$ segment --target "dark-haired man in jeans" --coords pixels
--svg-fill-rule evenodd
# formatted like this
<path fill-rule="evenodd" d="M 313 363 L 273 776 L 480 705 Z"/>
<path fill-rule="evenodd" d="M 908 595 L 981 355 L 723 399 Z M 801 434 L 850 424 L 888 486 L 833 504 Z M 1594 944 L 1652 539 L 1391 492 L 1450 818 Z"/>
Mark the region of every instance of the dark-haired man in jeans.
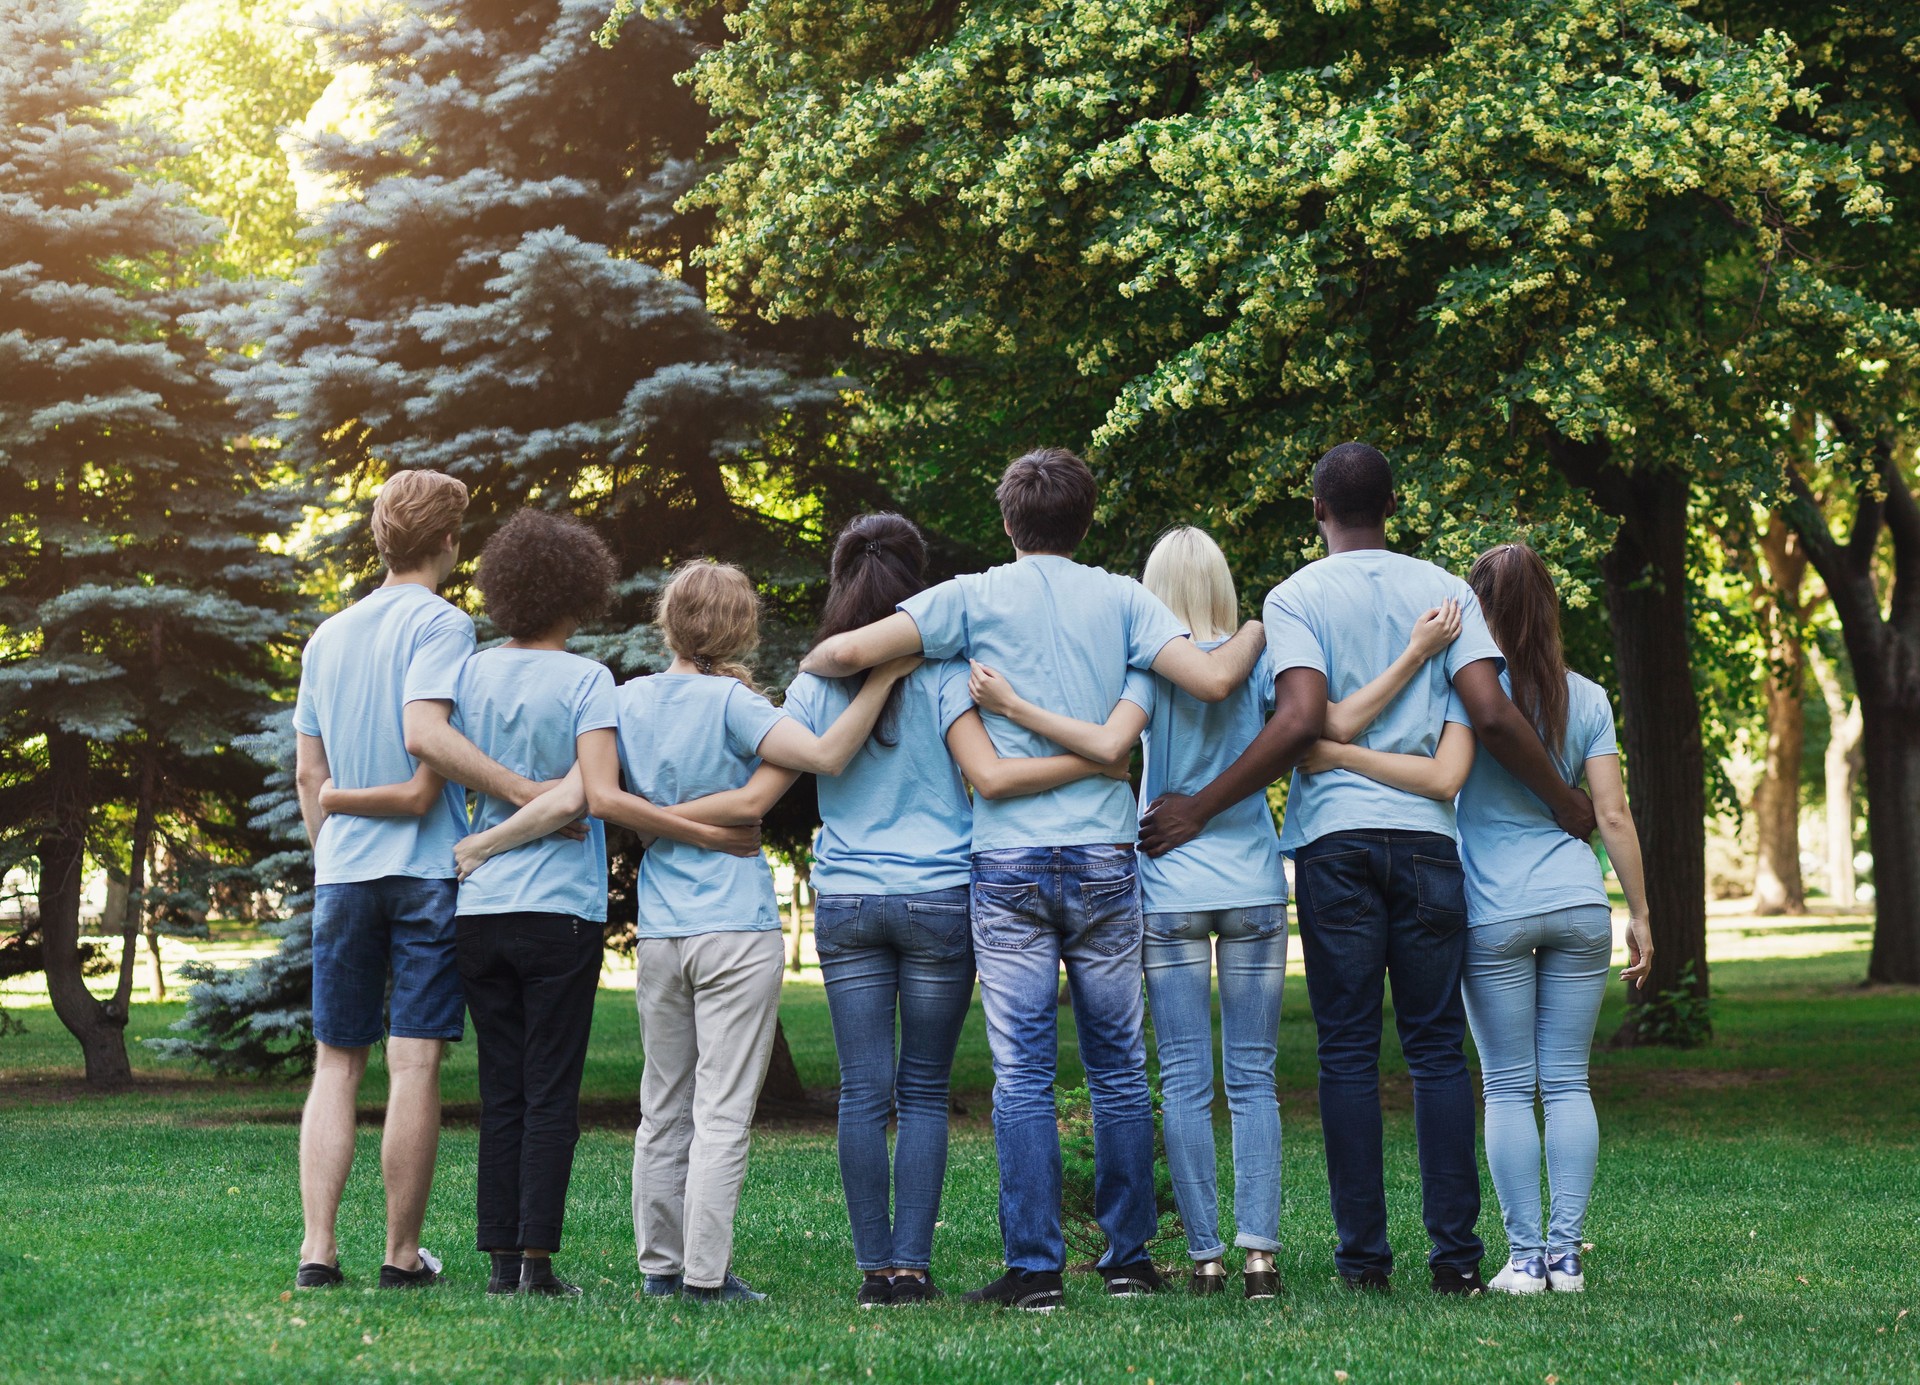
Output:
<path fill-rule="evenodd" d="M 1060 1306 L 1065 1253 L 1061 1224 L 1061 1161 L 1054 1096 L 1059 972 L 1064 963 L 1094 1112 L 1096 1214 L 1110 1245 L 1098 1264 L 1112 1294 L 1151 1292 L 1163 1286 L 1145 1251 L 1158 1223 L 1153 1191 L 1152 1116 L 1145 1066 L 1141 969 L 1142 917 L 1134 856 L 1135 804 L 1126 784 L 1096 775 L 1027 797 L 975 800 L 972 899 L 975 952 L 995 1069 L 994 1116 L 1006 1274 L 967 1299 L 1033 1310 Z M 1013 461 L 996 492 L 1017 561 L 938 585 L 909 598 L 895 616 L 822 642 L 802 664 L 803 671 L 842 677 L 900 654 L 976 658 L 1013 673 L 1035 703 L 1070 717 L 1104 724 L 1119 699 L 1130 669 L 1154 669 L 1197 697 L 1218 702 L 1248 678 L 1261 646 L 1256 623 L 1211 653 L 1194 644 L 1177 618 L 1137 581 L 1072 561 L 1093 517 L 1096 484 L 1084 461 L 1062 449 L 1043 449 Z M 982 717 L 1001 756 L 1058 756 L 1061 747 L 995 714 Z"/>
<path fill-rule="evenodd" d="M 1281 850 L 1293 855 L 1307 985 L 1319 1039 L 1321 1112 L 1341 1275 L 1352 1287 L 1386 1290 L 1392 1265 L 1387 1229 L 1378 1073 L 1385 982 L 1391 981 L 1397 1027 L 1414 1085 L 1415 1116 L 1433 1290 L 1444 1293 L 1480 1292 L 1479 1184 L 1461 988 L 1467 912 L 1451 803 L 1420 797 L 1340 769 L 1292 779 Z M 1341 444 L 1321 458 L 1314 472 L 1314 512 L 1330 552 L 1270 592 L 1264 610 L 1270 658 L 1278 672 L 1275 714 L 1241 758 L 1196 796 L 1169 795 L 1152 805 L 1143 825 L 1142 846 L 1156 856 L 1194 838 L 1211 817 L 1295 767 L 1322 733 L 1328 698 L 1345 699 L 1388 668 L 1424 613 L 1450 599 L 1460 604 L 1464 629 L 1450 648 L 1430 661 L 1357 741 L 1375 750 L 1432 755 L 1448 720 L 1467 720 L 1489 752 L 1551 807 L 1563 828 L 1583 838 L 1595 828 L 1591 803 L 1558 775 L 1534 730 L 1498 685 L 1503 662 L 1468 585 L 1440 568 L 1387 550 L 1384 523 L 1396 506 L 1386 457 L 1363 444 Z"/>

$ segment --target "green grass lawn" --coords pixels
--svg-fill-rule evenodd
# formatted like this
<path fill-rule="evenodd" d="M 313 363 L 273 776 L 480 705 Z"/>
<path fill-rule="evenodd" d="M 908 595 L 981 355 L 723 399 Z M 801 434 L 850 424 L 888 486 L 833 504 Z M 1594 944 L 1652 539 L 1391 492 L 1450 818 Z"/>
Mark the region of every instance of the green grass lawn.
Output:
<path fill-rule="evenodd" d="M 630 1132 L 602 1125 L 581 1141 L 562 1263 L 589 1291 L 579 1304 L 488 1300 L 483 1259 L 470 1251 L 475 1134 L 467 1124 L 448 1129 L 425 1239 L 450 1262 L 446 1287 L 410 1296 L 369 1292 L 382 1246 L 376 1130 L 366 1129 L 342 1224 L 348 1289 L 288 1295 L 299 1234 L 293 1085 L 220 1082 L 137 1059 L 153 1086 L 106 1099 L 75 1091 L 72 1045 L 44 1006 L 14 1007 L 29 1033 L 0 1039 L 0 1374 L 7 1380 L 562 1380 L 1233 1381 L 1246 1379 L 1596 1381 L 1920 1380 L 1920 1311 L 1912 1248 L 1920 1241 L 1920 996 L 1858 988 L 1864 959 L 1848 945 L 1834 952 L 1717 963 L 1716 1043 L 1697 1052 L 1602 1052 L 1595 1061 L 1604 1140 L 1586 1296 L 1437 1301 L 1426 1290 L 1408 1086 L 1396 1053 L 1387 1056 L 1389 1187 L 1400 1266 L 1391 1298 L 1353 1297 L 1337 1285 L 1314 1088 L 1312 1028 L 1297 980 L 1287 998 L 1279 1073 L 1286 1133 L 1281 1301 L 1253 1308 L 1234 1297 L 1108 1302 L 1093 1275 L 1072 1276 L 1068 1311 L 1039 1319 L 947 1304 L 897 1312 L 860 1313 L 829 1129 L 760 1131 L 738 1225 L 737 1268 L 775 1297 L 766 1306 L 717 1308 L 633 1299 L 638 1283 L 628 1209 Z M 956 1071 L 961 1104 L 936 1259 L 948 1287 L 968 1287 L 996 1273 L 995 1174 L 987 1117 L 990 1074 L 977 1010 Z M 587 1093 L 609 1113 L 635 1089 L 640 1062 L 630 995 L 601 994 Z M 790 984 L 783 1013 L 806 1082 L 834 1082 L 831 1041 L 818 985 Z M 457 1050 L 446 1081 L 449 1102 L 475 1099 L 471 1044 Z M 1493 1269 L 1505 1247 L 1490 1185 L 1481 1225 Z M 178 1006 L 140 1006 L 133 1033 L 159 1033 Z M 1601 1031 L 1618 1023 L 1618 986 Z M 366 1100 L 380 1100 L 377 1061 Z"/>

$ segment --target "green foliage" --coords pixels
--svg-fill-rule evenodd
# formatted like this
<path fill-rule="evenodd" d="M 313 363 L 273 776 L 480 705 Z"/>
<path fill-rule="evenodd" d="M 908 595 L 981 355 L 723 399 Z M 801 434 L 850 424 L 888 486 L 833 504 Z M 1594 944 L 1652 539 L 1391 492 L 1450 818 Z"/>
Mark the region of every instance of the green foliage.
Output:
<path fill-rule="evenodd" d="M 1713 1025 L 1712 996 L 1700 986 L 1693 964 L 1690 960 L 1682 970 L 1675 986 L 1660 991 L 1652 1003 L 1642 1007 L 1637 1020 L 1637 1042 L 1682 1048 L 1697 1048 L 1711 1039 Z"/>
<path fill-rule="evenodd" d="M 1069 1255 L 1091 1263 L 1107 1251 L 1107 1238 L 1096 1217 L 1094 1116 L 1090 1090 L 1083 1084 L 1060 1089 L 1056 1097 L 1062 1161 L 1062 1228 Z M 1159 1088 L 1156 1082 L 1150 1090 L 1154 1129 L 1154 1192 L 1159 1221 L 1154 1237 L 1147 1243 L 1150 1257 L 1163 1260 L 1175 1257 L 1184 1246 L 1184 1229 L 1174 1201 L 1171 1175 L 1166 1160 Z"/>

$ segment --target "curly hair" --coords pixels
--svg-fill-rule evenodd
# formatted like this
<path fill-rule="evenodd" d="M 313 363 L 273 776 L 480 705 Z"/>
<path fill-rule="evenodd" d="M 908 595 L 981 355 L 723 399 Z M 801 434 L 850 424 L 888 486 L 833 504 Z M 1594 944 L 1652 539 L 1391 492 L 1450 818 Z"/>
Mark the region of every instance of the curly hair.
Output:
<path fill-rule="evenodd" d="M 521 509 L 485 544 L 475 578 L 491 621 L 511 637 L 522 640 L 544 638 L 565 623 L 585 624 L 605 614 L 617 574 L 616 562 L 603 540 L 581 520 L 536 509 Z"/>

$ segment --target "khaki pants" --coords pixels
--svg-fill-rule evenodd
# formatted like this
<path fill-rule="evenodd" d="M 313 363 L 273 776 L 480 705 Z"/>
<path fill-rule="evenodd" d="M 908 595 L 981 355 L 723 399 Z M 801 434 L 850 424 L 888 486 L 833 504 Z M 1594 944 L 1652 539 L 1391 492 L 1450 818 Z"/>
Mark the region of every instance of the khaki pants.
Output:
<path fill-rule="evenodd" d="M 730 1265 L 734 1218 L 747 1167 L 750 1123 L 767 1068 L 777 1022 L 784 942 L 779 931 L 714 933 L 679 939 L 641 939 L 636 949 L 638 1011 L 645 1056 L 634 1161 L 633 1212 L 640 1269 L 650 1275 L 682 1274 L 691 1287 L 719 1287 Z"/>

